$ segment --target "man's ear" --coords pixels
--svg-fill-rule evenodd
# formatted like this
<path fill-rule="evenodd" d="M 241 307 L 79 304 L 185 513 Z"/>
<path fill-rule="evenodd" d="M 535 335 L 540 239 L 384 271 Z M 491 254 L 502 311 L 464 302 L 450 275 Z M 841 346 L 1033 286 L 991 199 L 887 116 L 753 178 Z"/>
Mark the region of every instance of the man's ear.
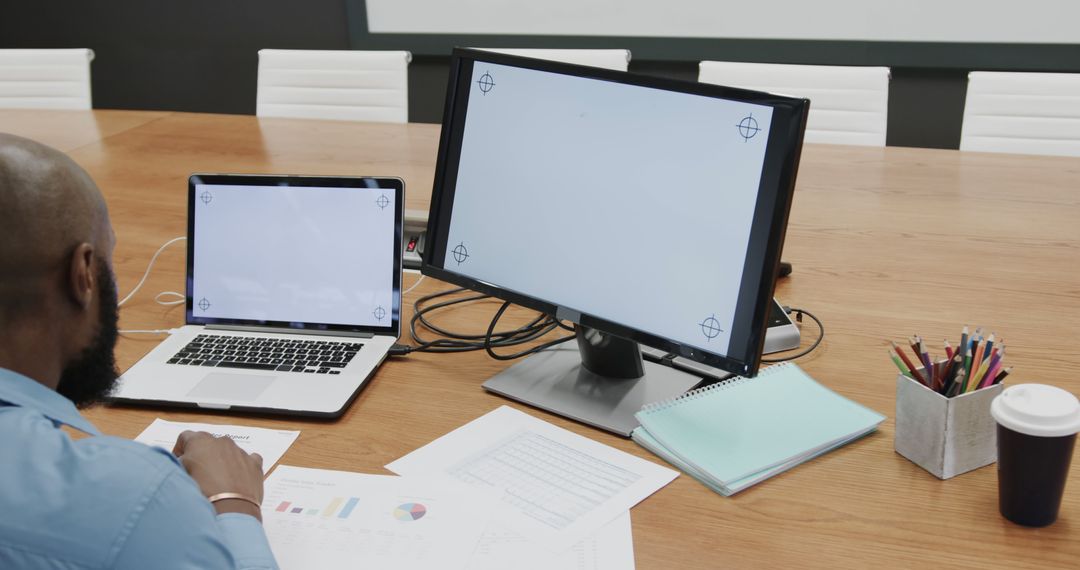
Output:
<path fill-rule="evenodd" d="M 70 258 L 70 264 L 68 275 L 67 292 L 72 301 L 81 308 L 88 308 L 94 297 L 96 282 L 96 274 L 94 270 L 96 253 L 92 245 L 84 242 L 76 246 Z"/>

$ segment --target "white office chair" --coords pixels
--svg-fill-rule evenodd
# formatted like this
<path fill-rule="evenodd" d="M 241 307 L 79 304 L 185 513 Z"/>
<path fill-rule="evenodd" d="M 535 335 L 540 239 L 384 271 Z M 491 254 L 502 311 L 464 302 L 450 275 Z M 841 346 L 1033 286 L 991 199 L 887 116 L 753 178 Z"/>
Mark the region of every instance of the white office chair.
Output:
<path fill-rule="evenodd" d="M 0 49 L 0 108 L 53 109 L 91 109 L 90 63 L 95 56 L 91 49 L 79 48 L 75 49 Z"/>
<path fill-rule="evenodd" d="M 811 102 L 805 137 L 805 142 L 872 146 L 884 146 L 886 142 L 888 99 L 890 72 L 888 67 L 860 67 L 774 64 L 701 61 L 698 81 L 808 98 Z"/>
<path fill-rule="evenodd" d="M 506 54 L 560 62 L 604 68 L 619 71 L 627 71 L 631 55 L 629 50 L 621 49 L 538 49 L 516 48 L 478 48 L 483 50 Z"/>
<path fill-rule="evenodd" d="M 406 51 L 364 51 L 344 50 L 336 51 L 263 49 L 258 52 L 259 58 L 256 115 L 262 117 L 281 117 L 403 123 L 408 122 L 408 83 L 407 72 L 411 54 Z"/>
<path fill-rule="evenodd" d="M 1080 74 L 1056 73 L 1027 73 L 971 72 L 969 76 L 960 143 L 960 150 L 974 151 L 1071 156 L 1080 156 Z"/>

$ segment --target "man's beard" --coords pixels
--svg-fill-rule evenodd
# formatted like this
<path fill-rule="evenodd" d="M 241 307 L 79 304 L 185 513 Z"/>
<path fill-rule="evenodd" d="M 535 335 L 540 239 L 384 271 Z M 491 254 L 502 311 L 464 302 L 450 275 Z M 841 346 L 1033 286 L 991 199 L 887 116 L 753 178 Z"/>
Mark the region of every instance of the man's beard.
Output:
<path fill-rule="evenodd" d="M 98 328 L 91 342 L 74 361 L 67 364 L 63 370 L 57 388 L 57 392 L 72 401 L 77 407 L 82 408 L 102 400 L 115 386 L 119 374 L 116 368 L 114 351 L 118 336 L 118 309 L 116 284 L 111 272 L 105 262 L 99 260 L 97 268 L 97 280 L 99 284 L 99 304 L 100 308 Z"/>

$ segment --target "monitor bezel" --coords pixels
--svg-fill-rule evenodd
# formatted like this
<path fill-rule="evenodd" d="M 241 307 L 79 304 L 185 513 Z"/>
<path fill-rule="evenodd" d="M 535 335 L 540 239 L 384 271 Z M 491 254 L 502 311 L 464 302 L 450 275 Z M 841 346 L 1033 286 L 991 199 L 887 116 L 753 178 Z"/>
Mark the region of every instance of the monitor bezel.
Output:
<path fill-rule="evenodd" d="M 191 325 L 217 325 L 271 328 L 301 331 L 317 331 L 400 336 L 401 304 L 403 219 L 404 215 L 404 181 L 398 177 L 378 176 L 319 176 L 252 174 L 219 174 L 197 173 L 189 176 L 188 183 L 187 255 L 185 285 L 185 323 Z M 394 192 L 395 208 L 393 291 L 390 323 L 385 326 L 361 325 L 357 326 L 332 323 L 298 322 L 208 317 L 198 317 L 193 314 L 194 249 L 195 245 L 194 224 L 196 189 L 198 185 L 225 185 L 258 187 L 273 186 L 371 189 L 370 182 L 376 183 L 376 188 Z"/>
<path fill-rule="evenodd" d="M 429 216 L 422 273 L 456 285 L 469 288 L 516 304 L 657 348 L 664 351 L 744 376 L 754 376 L 760 366 L 768 321 L 793 194 L 810 100 L 717 85 L 664 78 L 478 50 L 457 48 L 453 51 Z M 749 331 L 739 330 L 739 337 L 747 341 L 736 356 L 732 350 L 721 355 L 568 307 L 445 269 L 446 250 L 457 171 L 471 86 L 470 72 L 475 61 L 505 65 L 711 97 L 738 100 L 772 107 L 773 113 L 765 159 L 737 307 L 736 326 L 749 322 Z M 762 236 L 765 227 L 777 229 Z M 744 314 L 748 309 L 751 315 L 748 321 Z M 733 329 L 732 340 L 738 338 Z"/>

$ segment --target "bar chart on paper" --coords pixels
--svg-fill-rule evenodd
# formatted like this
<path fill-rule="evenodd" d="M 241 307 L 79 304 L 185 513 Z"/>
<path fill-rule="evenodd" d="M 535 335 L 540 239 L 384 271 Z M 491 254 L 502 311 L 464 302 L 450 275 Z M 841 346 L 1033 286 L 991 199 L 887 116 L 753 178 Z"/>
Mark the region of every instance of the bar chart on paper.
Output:
<path fill-rule="evenodd" d="M 488 521 L 478 515 L 488 509 L 475 509 L 478 499 L 456 487 L 396 477 L 299 468 L 282 465 L 266 480 L 263 507 L 264 526 L 274 554 L 283 570 L 331 568 L 463 568 Z"/>
<path fill-rule="evenodd" d="M 294 514 L 303 514 L 311 516 L 320 515 L 324 518 L 334 517 L 340 519 L 348 519 L 361 499 L 354 497 L 345 498 L 335 497 L 322 509 L 316 508 L 305 508 L 301 506 L 295 505 L 290 501 L 281 501 L 275 509 L 275 512 Z"/>

